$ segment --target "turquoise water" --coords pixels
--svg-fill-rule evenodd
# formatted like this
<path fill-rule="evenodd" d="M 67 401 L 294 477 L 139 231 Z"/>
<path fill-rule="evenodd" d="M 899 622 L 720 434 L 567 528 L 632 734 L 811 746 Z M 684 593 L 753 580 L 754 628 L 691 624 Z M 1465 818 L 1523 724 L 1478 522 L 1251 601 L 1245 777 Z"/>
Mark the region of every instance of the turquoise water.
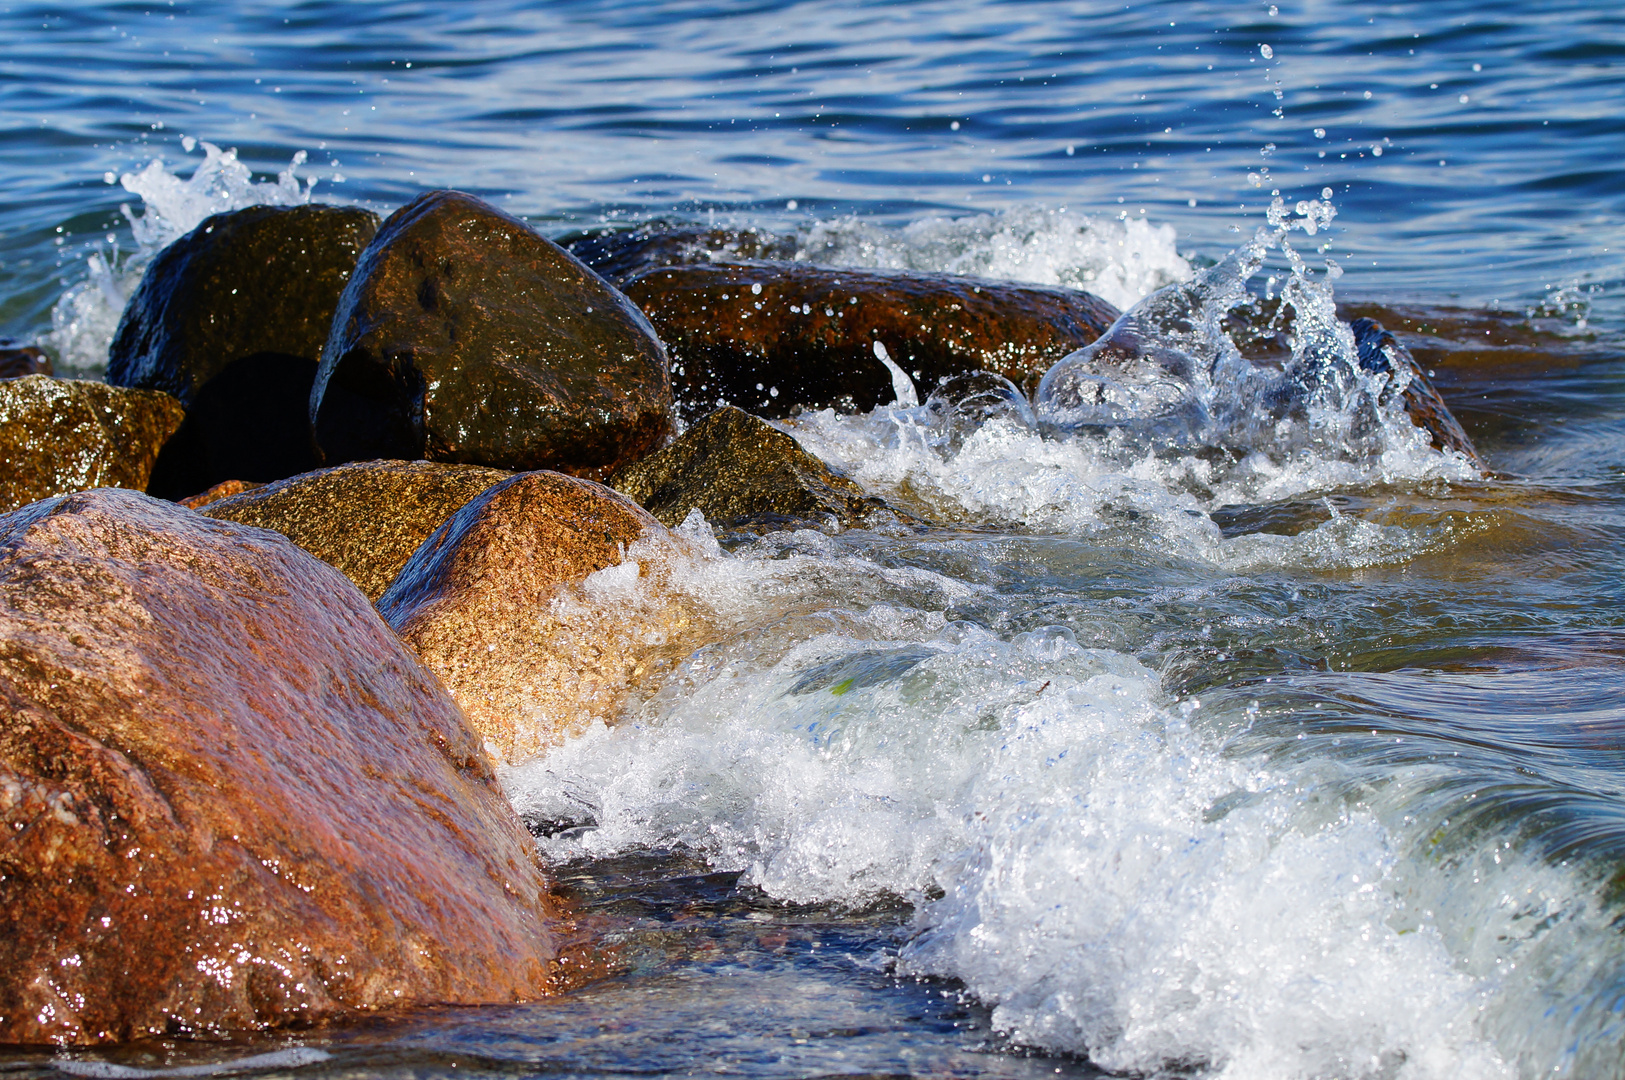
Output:
<path fill-rule="evenodd" d="M 1177 450 L 999 420 L 968 433 L 902 404 L 857 417 L 807 412 L 789 426 L 809 449 L 943 527 L 918 535 L 804 532 L 698 546 L 672 577 L 720 628 L 720 638 L 638 694 L 622 721 L 504 777 L 569 892 L 617 951 L 617 974 L 563 1000 L 516 1008 L 427 1011 L 329 1031 L 92 1054 L 9 1051 L 0 1068 L 23 1076 L 246 1072 L 302 1076 L 601 1075 L 1194 1075 L 1239 1077 L 1621 1076 L 1625 975 L 1618 870 L 1625 843 L 1621 534 L 1624 530 L 1625 17 L 1603 5 L 1160 4 L 1131 6 L 955 2 L 911 4 L 263 4 L 246 13 L 164 2 L 0 7 L 0 334 L 46 342 L 64 372 L 95 375 L 121 299 L 155 245 L 215 207 L 311 197 L 389 210 L 432 186 L 476 191 L 553 236 L 654 219 L 779 230 L 811 261 L 946 270 L 1090 287 L 1122 306 L 1218 263 L 1264 228 L 1253 292 L 1288 295 L 1303 325 L 1336 337 L 1333 313 L 1375 315 L 1409 343 L 1491 465 L 1490 479 L 1414 440 L 1400 417 L 1341 401 L 1272 432 L 1211 427 Z"/>

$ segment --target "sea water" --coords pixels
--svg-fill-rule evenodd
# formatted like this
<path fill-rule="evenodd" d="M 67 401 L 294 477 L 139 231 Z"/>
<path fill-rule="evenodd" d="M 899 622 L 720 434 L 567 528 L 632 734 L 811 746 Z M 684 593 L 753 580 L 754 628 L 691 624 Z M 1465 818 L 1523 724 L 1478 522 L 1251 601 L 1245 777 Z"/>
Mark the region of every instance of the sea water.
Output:
<path fill-rule="evenodd" d="M 0 59 L 0 332 L 46 342 L 63 373 L 95 377 L 127 295 L 154 251 L 214 211 L 253 203 L 347 202 L 387 211 L 432 186 L 471 189 L 555 236 L 654 219 L 782 232 L 807 262 L 952 272 L 1086 288 L 1129 310 L 1189 363 L 1168 410 L 1125 393 L 1123 414 L 1080 416 L 1045 404 L 962 415 L 897 370 L 897 401 L 865 415 L 804 411 L 782 425 L 808 449 L 933 528 L 721 534 L 694 514 L 676 546 L 628 552 L 705 612 L 715 640 L 634 694 L 621 718 L 501 777 L 574 906 L 615 956 L 612 977 L 538 1006 L 420 1011 L 312 1033 L 90 1053 L 5 1052 L 0 1069 L 32 1076 L 812 1075 L 1346 1077 L 1605 1077 L 1625 1074 L 1625 962 L 1619 868 L 1625 852 L 1625 649 L 1620 645 L 1625 411 L 1620 386 L 1625 20 L 1601 5 L 1219 5 L 897 4 L 265 4 L 241 13 L 169 3 L 0 6 L 8 53 Z M 1359 372 L 1345 321 L 1374 315 L 1411 346 L 1491 465 L 1488 478 L 1411 427 L 1383 379 Z M 582 611 L 651 602 L 624 566 L 580 586 Z M 1311 399 L 1278 416 L 1263 406 L 1282 369 L 1297 364 L 1329 374 Z M 1278 302 L 1293 320 L 1271 353 L 1244 329 Z M 1154 312 L 1175 300 L 1202 316 L 1177 332 Z"/>

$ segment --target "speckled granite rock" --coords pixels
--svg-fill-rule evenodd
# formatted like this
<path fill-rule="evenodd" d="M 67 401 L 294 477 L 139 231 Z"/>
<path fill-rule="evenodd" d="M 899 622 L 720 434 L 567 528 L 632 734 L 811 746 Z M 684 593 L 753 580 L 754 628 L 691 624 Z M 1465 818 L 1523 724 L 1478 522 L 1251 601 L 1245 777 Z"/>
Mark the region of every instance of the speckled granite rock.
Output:
<path fill-rule="evenodd" d="M 364 254 L 337 310 L 311 398 L 311 419 L 329 464 L 368 458 L 430 459 L 520 469 L 550 468 L 595 477 L 648 453 L 670 433 L 672 401 L 665 351 L 640 311 L 580 261 L 518 221 L 470 195 L 443 190 L 426 194 L 390 216 Z"/>
<path fill-rule="evenodd" d="M 903 517 L 802 449 L 794 438 L 736 407 L 721 407 L 700 420 L 669 446 L 618 472 L 608 484 L 633 499 L 669 528 L 677 526 L 696 507 L 714 527 L 764 529 L 818 526 L 831 518 L 843 526 L 902 521 Z"/>
<path fill-rule="evenodd" d="M 1030 388 L 1057 360 L 1099 336 L 1119 314 L 1110 304 L 1085 292 L 933 274 L 835 269 L 796 263 L 673 266 L 645 271 L 626 283 L 625 293 L 645 310 L 670 353 L 674 391 L 685 419 L 703 415 L 719 404 L 732 404 L 767 418 L 787 417 L 798 406 L 864 411 L 893 400 L 893 377 L 874 352 L 877 343 L 914 379 L 921 399 L 941 380 L 971 370 L 989 370 Z"/>
<path fill-rule="evenodd" d="M 375 602 L 420 544 L 469 500 L 513 474 L 484 467 L 431 462 L 373 461 L 345 465 L 304 474 L 205 504 L 199 509 L 205 516 L 275 530 L 348 577 Z"/>
<path fill-rule="evenodd" d="M 181 1034 L 219 1034 L 311 1022 L 358 1011 L 414 1004 L 508 1002 L 547 994 L 560 978 L 554 910 L 532 844 L 502 796 L 488 760 L 456 707 L 342 576 L 273 533 L 216 521 L 138 493 L 109 489 L 61 497 L 0 518 L 0 892 L 0 1042 L 75 1044 Z"/>
<path fill-rule="evenodd" d="M 594 719 L 614 721 L 629 690 L 656 669 L 691 652 L 699 626 L 688 605 L 661 590 L 662 546 L 674 541 L 658 522 L 624 496 L 595 483 L 545 471 L 514 476 L 472 500 L 417 550 L 377 604 L 379 612 L 439 677 L 492 750 L 514 763 L 550 748 Z"/>
<path fill-rule="evenodd" d="M 181 403 L 169 394 L 147 390 L 129 390 L 86 381 L 54 379 L 43 375 L 0 381 L 0 514 L 49 496 L 100 487 L 146 488 L 160 449 L 181 424 L 185 413 Z"/>
<path fill-rule="evenodd" d="M 168 391 L 187 405 L 188 418 L 155 468 L 151 491 L 169 499 L 188 496 L 229 478 L 269 482 L 319 466 L 308 422 L 308 396 L 340 294 L 379 222 L 376 214 L 359 208 L 310 205 L 293 207 L 257 206 L 212 216 L 156 256 L 127 305 L 110 351 L 106 380 L 110 384 Z"/>

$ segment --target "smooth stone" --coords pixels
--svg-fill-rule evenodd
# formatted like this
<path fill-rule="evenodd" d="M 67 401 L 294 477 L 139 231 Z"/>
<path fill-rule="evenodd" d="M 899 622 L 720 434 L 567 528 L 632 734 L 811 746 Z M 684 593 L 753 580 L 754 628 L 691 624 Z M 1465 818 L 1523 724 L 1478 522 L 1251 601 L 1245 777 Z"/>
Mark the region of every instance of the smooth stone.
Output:
<path fill-rule="evenodd" d="M 45 352 L 36 346 L 26 345 L 9 338 L 0 338 L 0 380 L 18 378 L 36 374 L 49 376 L 53 374 L 53 366 Z"/>
<path fill-rule="evenodd" d="M 545 995 L 560 987 L 560 929 L 533 844 L 501 794 L 491 764 L 453 702 L 344 577 L 276 534 L 217 521 L 138 493 L 109 489 L 60 497 L 0 518 L 0 898 L 0 1043 L 84 1044 L 176 1035 L 222 1036 L 402 1006 L 512 1002 Z"/>
<path fill-rule="evenodd" d="M 597 483 L 540 470 L 513 476 L 468 503 L 415 552 L 376 605 L 383 618 L 438 676 L 494 753 L 513 764 L 547 751 L 595 720 L 614 722 L 631 688 L 654 672 L 690 653 L 697 622 L 686 605 L 659 587 L 674 540 L 654 518 L 624 496 Z"/>
<path fill-rule="evenodd" d="M 656 220 L 630 228 L 591 230 L 560 238 L 560 244 L 605 278 L 618 286 L 647 269 L 666 266 L 759 259 L 788 260 L 795 258 L 797 246 L 794 236 L 781 236 L 756 229 L 704 229 Z"/>
<path fill-rule="evenodd" d="M 273 530 L 344 574 L 375 602 L 424 540 L 469 501 L 513 473 L 477 466 L 418 461 L 371 461 L 315 471 L 219 499 L 198 508 L 205 516 Z"/>
<path fill-rule="evenodd" d="M 328 464 L 371 458 L 427 459 L 518 469 L 549 468 L 584 475 L 601 475 L 656 448 L 672 430 L 672 399 L 665 351 L 641 311 L 580 261 L 521 222 L 468 194 L 439 190 L 422 196 L 390 216 L 365 252 L 338 308 L 309 403 L 314 430 Z"/>
<path fill-rule="evenodd" d="M 673 266 L 645 271 L 625 284 L 626 294 L 648 314 L 671 354 L 673 384 L 683 417 L 692 420 L 725 403 L 768 418 L 784 418 L 800 407 L 866 411 L 897 398 L 892 374 L 876 354 L 877 345 L 914 380 L 922 397 L 941 381 L 971 370 L 990 370 L 1030 388 L 1057 360 L 1096 339 L 1119 315 L 1111 305 L 1085 292 L 938 274 L 838 269 L 795 263 Z"/>
<path fill-rule="evenodd" d="M 308 422 L 308 396 L 337 303 L 362 251 L 377 229 L 378 215 L 359 208 L 311 204 L 293 207 L 258 206 L 212 216 L 156 256 L 126 307 L 110 351 L 106 379 L 109 384 L 168 391 L 187 405 L 187 421 L 155 469 L 152 492 L 168 498 L 188 496 L 229 478 L 268 482 L 319 466 Z"/>
<path fill-rule="evenodd" d="M 899 523 L 903 516 L 801 448 L 792 436 L 735 407 L 725 405 L 698 421 L 671 445 L 617 473 L 608 484 L 640 504 L 667 527 L 676 527 L 696 508 L 716 528 L 763 530 L 825 525 L 832 520 L 842 527 Z"/>
<path fill-rule="evenodd" d="M 101 487 L 146 488 L 161 448 L 183 422 L 184 408 L 178 400 L 165 392 L 126 389 L 88 381 L 55 379 L 40 374 L 0 381 L 0 514 L 50 496 Z"/>
<path fill-rule="evenodd" d="M 1350 323 L 1355 338 L 1360 366 L 1367 371 L 1395 375 L 1383 397 L 1391 396 L 1393 381 L 1405 378 L 1401 401 L 1412 421 L 1429 433 L 1435 446 L 1441 449 L 1459 452 L 1482 473 L 1489 471 L 1473 443 L 1408 350 L 1376 320 L 1361 316 Z"/>

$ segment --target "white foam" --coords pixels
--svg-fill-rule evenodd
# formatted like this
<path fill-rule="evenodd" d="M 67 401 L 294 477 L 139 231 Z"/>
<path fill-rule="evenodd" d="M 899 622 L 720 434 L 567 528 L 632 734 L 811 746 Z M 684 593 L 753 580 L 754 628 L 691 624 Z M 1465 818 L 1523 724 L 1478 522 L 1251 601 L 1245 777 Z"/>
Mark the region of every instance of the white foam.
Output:
<path fill-rule="evenodd" d="M 53 1068 L 71 1075 L 102 1080 L 152 1080 L 175 1077 L 210 1077 L 271 1070 L 295 1069 L 307 1065 L 330 1060 L 332 1055 L 320 1049 L 299 1047 L 211 1063 L 163 1068 L 146 1068 L 120 1065 L 115 1063 L 60 1056 L 51 1061 Z"/>
<path fill-rule="evenodd" d="M 143 198 L 143 211 L 137 214 L 128 203 L 121 207 L 139 247 L 123 260 L 116 250 L 92 253 L 87 261 L 87 278 L 69 287 L 52 310 L 52 329 L 44 339 L 56 353 L 62 373 L 80 376 L 98 375 L 105 368 L 109 348 L 126 302 L 155 253 L 193 229 L 208 216 L 253 205 L 296 205 L 309 202 L 316 180 L 312 178 L 301 185 L 295 170 L 306 161 L 305 151 L 299 151 L 274 182 L 255 182 L 250 169 L 237 159 L 236 151 L 189 139 L 182 140 L 187 153 L 200 145 L 205 155 L 186 180 L 159 158 L 138 172 L 123 174 L 119 181 L 126 190 Z"/>
<path fill-rule="evenodd" d="M 957 218 L 926 218 L 899 229 L 874 224 L 855 216 L 818 223 L 801 235 L 797 257 L 823 265 L 943 272 L 1084 289 L 1123 309 L 1165 284 L 1190 279 L 1192 267 L 1177 251 L 1174 227 L 1135 218 L 1112 219 L 1058 208 L 1036 206 Z"/>

